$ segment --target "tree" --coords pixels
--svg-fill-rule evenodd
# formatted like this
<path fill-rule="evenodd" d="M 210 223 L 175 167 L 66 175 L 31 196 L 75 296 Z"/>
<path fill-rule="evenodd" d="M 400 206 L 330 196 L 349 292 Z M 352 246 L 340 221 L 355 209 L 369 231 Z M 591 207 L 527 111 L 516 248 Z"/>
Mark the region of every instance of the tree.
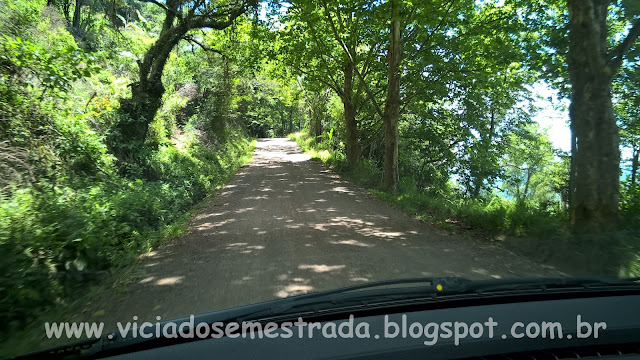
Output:
<path fill-rule="evenodd" d="M 388 66 L 387 95 L 383 117 L 385 132 L 384 178 L 383 185 L 386 190 L 394 190 L 398 182 L 398 124 L 400 113 L 401 98 L 400 91 L 401 83 L 402 39 L 402 29 L 399 16 L 401 0 L 391 0 L 390 5 L 390 30 L 389 49 L 387 55 Z"/>
<path fill-rule="evenodd" d="M 376 32 L 371 30 L 378 20 L 372 11 L 376 8 L 367 2 L 356 0 L 332 1 L 318 0 L 296 1 L 287 11 L 286 26 L 280 33 L 280 38 L 283 44 L 283 51 L 278 54 L 282 62 L 306 78 L 306 84 L 311 86 L 313 91 L 323 88 L 329 88 L 342 100 L 345 131 L 345 138 L 347 162 L 352 166 L 356 164 L 360 156 L 359 134 L 357 117 L 363 105 L 362 92 L 372 95 L 368 85 L 372 67 L 376 59 L 374 55 L 379 50 L 377 38 L 370 36 Z"/>
<path fill-rule="evenodd" d="M 514 197 L 517 202 L 521 203 L 536 196 L 541 198 L 553 193 L 551 189 L 554 185 L 551 178 L 544 173 L 545 170 L 549 170 L 554 156 L 554 150 L 546 134 L 540 131 L 539 126 L 535 123 L 524 126 L 509 134 L 509 144 L 503 164 L 505 171 L 504 177 L 508 192 Z"/>
<path fill-rule="evenodd" d="M 198 29 L 210 29 L 223 30 L 232 24 L 234 20 L 246 12 L 250 6 L 256 4 L 251 0 L 236 0 L 220 1 L 198 0 L 186 2 L 179 0 L 168 0 L 163 3 L 152 0 L 145 0 L 160 7 L 164 10 L 165 16 L 160 33 L 157 39 L 150 47 L 142 60 L 138 62 L 139 72 L 139 79 L 131 85 L 131 98 L 121 99 L 121 111 L 124 116 L 113 133 L 116 138 L 111 140 L 111 146 L 118 158 L 126 163 L 135 163 L 138 152 L 146 137 L 149 125 L 160 107 L 165 89 L 162 82 L 162 74 L 168 58 L 175 46 L 193 30 Z M 201 45 L 195 38 L 188 38 L 192 42 Z"/>
<path fill-rule="evenodd" d="M 575 163 L 575 189 L 571 203 L 571 222 L 576 232 L 599 232 L 615 228 L 618 221 L 620 156 L 618 127 L 615 119 L 611 97 L 612 81 L 622 65 L 626 55 L 635 45 L 640 33 L 640 18 L 637 18 L 637 2 L 628 1 L 626 9 L 628 18 L 635 18 L 632 26 L 624 38 L 611 47 L 611 27 L 607 20 L 612 1 L 594 0 L 566 0 L 569 13 L 569 43 L 567 59 L 572 91 L 570 110 L 571 128 L 576 140 L 576 149 L 572 156 Z"/>

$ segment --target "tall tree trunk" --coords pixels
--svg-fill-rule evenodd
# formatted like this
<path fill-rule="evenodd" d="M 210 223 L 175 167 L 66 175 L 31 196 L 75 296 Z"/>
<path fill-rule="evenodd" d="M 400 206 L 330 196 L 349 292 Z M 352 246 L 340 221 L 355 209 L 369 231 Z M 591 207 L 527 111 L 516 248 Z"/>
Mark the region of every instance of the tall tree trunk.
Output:
<path fill-rule="evenodd" d="M 521 199 L 523 202 L 527 198 L 530 185 L 530 181 L 532 176 L 532 168 L 529 166 L 527 169 L 527 176 L 526 178 L 524 191 Z"/>
<path fill-rule="evenodd" d="M 390 39 L 388 55 L 388 77 L 387 96 L 383 118 L 385 129 L 384 181 L 384 188 L 387 190 L 395 190 L 398 182 L 398 124 L 400 109 L 400 93 L 401 71 L 400 66 L 402 58 L 402 38 L 400 20 L 398 14 L 398 6 L 397 1 L 391 0 L 391 7 Z"/>
<path fill-rule="evenodd" d="M 71 4 L 71 0 L 63 0 L 62 7 L 62 11 L 67 22 L 67 24 L 70 24 L 71 23 L 70 12 Z"/>
<path fill-rule="evenodd" d="M 317 143 L 321 142 L 322 128 L 322 113 L 316 113 L 315 116 L 315 130 L 314 128 L 315 134 L 315 139 L 316 143 Z"/>
<path fill-rule="evenodd" d="M 79 29 L 81 21 L 81 9 L 83 4 L 83 0 L 76 0 L 75 2 L 75 6 L 73 18 L 72 27 L 75 29 Z"/>
<path fill-rule="evenodd" d="M 294 104 L 292 103 L 289 110 L 288 119 L 288 133 L 292 133 L 293 131 L 293 116 Z"/>
<path fill-rule="evenodd" d="M 352 62 L 347 59 L 346 63 L 343 70 L 344 74 L 344 93 L 342 97 L 344 112 L 346 132 L 346 155 L 348 164 L 352 166 L 358 162 L 359 155 L 359 149 L 356 118 L 356 110 L 354 102 L 353 91 L 354 67 Z"/>
<path fill-rule="evenodd" d="M 595 233 L 615 228 L 618 218 L 619 194 L 619 166 L 620 160 L 618 127 L 615 120 L 611 98 L 611 84 L 615 70 L 609 66 L 607 50 L 607 26 L 606 22 L 608 1 L 582 0 L 569 0 L 569 51 L 567 57 L 572 88 L 570 111 L 571 126 L 576 140 L 576 148 L 571 160 L 575 162 L 574 194 L 571 203 L 571 222 L 576 233 Z"/>
<path fill-rule="evenodd" d="M 473 189 L 472 194 L 471 194 L 473 198 L 478 198 L 480 195 L 481 190 L 484 182 L 484 178 L 479 174 L 475 177 L 474 176 L 473 185 Z"/>
<path fill-rule="evenodd" d="M 315 126 L 313 112 L 311 108 L 312 107 L 309 107 L 308 112 L 309 122 L 308 133 L 309 137 L 313 137 L 314 135 L 314 128 Z"/>
<path fill-rule="evenodd" d="M 281 120 L 281 137 L 285 137 L 286 135 L 286 121 L 287 119 L 283 113 L 280 114 Z"/>
<path fill-rule="evenodd" d="M 631 176 L 631 188 L 635 190 L 636 182 L 636 177 L 638 169 L 640 157 L 640 147 L 638 146 L 634 146 L 633 153 L 632 163 Z"/>
<path fill-rule="evenodd" d="M 574 156 L 577 152 L 577 147 L 576 134 L 572 124 L 571 129 L 571 153 L 569 171 L 568 193 L 567 196 L 567 204 L 570 210 L 572 207 L 572 201 L 575 191 L 575 179 L 576 165 L 575 156 Z"/>

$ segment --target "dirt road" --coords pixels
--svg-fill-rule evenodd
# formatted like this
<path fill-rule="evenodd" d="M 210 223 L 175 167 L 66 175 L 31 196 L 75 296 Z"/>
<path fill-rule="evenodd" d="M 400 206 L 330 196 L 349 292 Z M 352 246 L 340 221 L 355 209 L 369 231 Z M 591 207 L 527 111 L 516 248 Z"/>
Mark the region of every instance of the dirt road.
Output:
<path fill-rule="evenodd" d="M 450 235 L 391 207 L 353 186 L 302 153 L 295 143 L 286 139 L 265 139 L 258 142 L 253 162 L 242 168 L 231 181 L 191 223 L 189 233 L 159 248 L 147 256 L 140 265 L 144 273 L 122 293 L 114 294 L 105 300 L 104 314 L 117 321 L 128 321 L 135 315 L 142 319 L 155 320 L 156 315 L 167 319 L 315 291 L 392 278 L 431 276 L 460 276 L 476 279 L 480 278 L 558 275 L 557 271 L 518 256 L 495 244 L 465 239 L 458 235 Z"/>

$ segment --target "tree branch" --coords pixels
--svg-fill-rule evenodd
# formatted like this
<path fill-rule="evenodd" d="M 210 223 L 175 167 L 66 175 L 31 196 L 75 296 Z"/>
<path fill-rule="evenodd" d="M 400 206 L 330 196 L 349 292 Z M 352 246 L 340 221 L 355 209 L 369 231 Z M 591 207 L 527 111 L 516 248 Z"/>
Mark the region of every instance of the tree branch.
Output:
<path fill-rule="evenodd" d="M 232 24 L 234 20 L 246 12 L 247 8 L 247 4 L 245 1 L 241 1 L 239 5 L 224 12 L 212 14 L 200 15 L 194 15 L 187 19 L 190 29 L 201 28 L 209 28 L 219 30 L 225 29 Z"/>
<path fill-rule="evenodd" d="M 640 19 L 637 19 L 634 23 L 632 28 L 626 38 L 614 49 L 610 52 L 608 65 L 611 67 L 612 73 L 616 73 L 622 64 L 625 54 L 630 50 L 634 43 L 640 36 Z"/>
<path fill-rule="evenodd" d="M 315 75 L 304 70 L 298 66 L 294 65 L 296 64 L 291 64 L 284 61 L 276 58 L 275 60 L 285 65 L 285 66 L 289 66 L 301 73 L 308 76 L 321 83 L 328 87 L 339 95 L 341 94 L 341 90 L 334 85 L 325 80 L 321 77 Z"/>
<path fill-rule="evenodd" d="M 183 39 L 188 42 L 196 45 L 202 49 L 203 51 L 212 52 L 221 55 L 224 59 L 228 59 L 228 56 L 221 51 L 207 46 L 203 44 L 191 36 L 187 36 L 183 37 Z"/>
<path fill-rule="evenodd" d="M 436 32 L 443 26 L 445 21 L 448 17 L 450 14 L 452 8 L 456 1 L 457 0 L 450 0 L 450 1 L 447 8 L 445 13 L 440 20 L 436 27 L 430 32 L 425 40 L 420 44 L 420 48 L 418 50 L 415 55 L 416 56 L 422 52 L 423 48 L 425 48 L 427 45 L 431 40 Z"/>
<path fill-rule="evenodd" d="M 341 98 L 344 94 L 342 92 L 338 83 L 331 74 L 332 72 L 330 67 L 324 55 L 326 53 L 330 53 L 329 47 L 325 46 L 324 42 L 321 41 L 314 30 L 314 26 L 307 19 L 306 23 L 314 40 L 318 45 L 320 47 L 324 47 L 326 51 L 320 50 L 320 59 L 326 71 L 328 77 L 334 85 L 331 89 L 334 89 Z"/>
<path fill-rule="evenodd" d="M 182 19 L 182 14 L 175 10 L 169 8 L 163 4 L 155 0 L 140 0 L 143 2 L 154 4 L 160 7 L 166 12 L 168 12 L 174 14 L 177 18 Z"/>
<path fill-rule="evenodd" d="M 365 80 L 362 74 L 358 69 L 353 56 L 339 34 L 327 5 L 326 0 L 322 0 L 322 2 L 325 12 L 327 18 L 329 22 L 336 41 L 340 44 L 352 65 L 359 79 L 362 83 L 369 98 L 373 105 L 377 113 L 382 119 L 383 113 L 378 103 Z"/>

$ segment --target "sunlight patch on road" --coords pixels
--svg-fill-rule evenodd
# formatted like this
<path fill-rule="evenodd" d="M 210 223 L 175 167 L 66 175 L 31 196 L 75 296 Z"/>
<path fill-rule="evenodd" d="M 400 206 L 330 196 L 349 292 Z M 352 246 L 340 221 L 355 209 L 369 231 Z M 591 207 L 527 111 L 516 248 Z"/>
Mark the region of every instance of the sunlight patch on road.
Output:
<path fill-rule="evenodd" d="M 245 276 L 238 280 L 233 280 L 231 283 L 235 285 L 243 285 L 250 281 L 254 280 L 254 278 L 250 276 Z"/>
<path fill-rule="evenodd" d="M 330 243 L 340 245 L 347 245 L 363 247 L 372 247 L 373 245 L 365 243 L 355 240 L 343 240 L 339 241 L 330 241 Z"/>
<path fill-rule="evenodd" d="M 339 187 L 335 187 L 329 190 L 323 190 L 319 192 L 320 194 L 328 192 L 332 192 L 345 193 L 349 195 L 355 195 L 355 193 L 347 188 L 343 186 L 337 186 Z"/>
<path fill-rule="evenodd" d="M 160 286 L 171 285 L 175 285 L 181 283 L 184 278 L 184 276 L 176 276 L 174 277 L 167 277 L 160 279 L 155 282 L 155 284 Z"/>
<path fill-rule="evenodd" d="M 232 243 L 232 244 L 227 245 L 226 250 L 232 250 L 242 254 L 250 254 L 254 252 L 256 250 L 261 250 L 265 249 L 265 247 L 261 245 L 250 245 L 247 243 Z"/>
<path fill-rule="evenodd" d="M 235 221 L 235 219 L 226 219 L 228 220 L 221 221 L 217 223 L 212 223 L 208 222 L 200 225 L 195 228 L 200 231 L 212 229 L 213 228 L 222 226 Z"/>
<path fill-rule="evenodd" d="M 222 216 L 227 214 L 229 212 L 227 211 L 222 211 L 224 212 L 205 214 L 199 215 L 194 218 L 196 220 L 203 220 L 212 217 Z"/>
<path fill-rule="evenodd" d="M 137 258 L 142 259 L 150 257 L 153 257 L 157 255 L 158 254 L 157 251 L 152 251 L 145 253 L 142 254 Z"/>
<path fill-rule="evenodd" d="M 261 196 L 256 196 L 246 197 L 242 200 L 259 200 L 268 199 L 269 197 L 265 195 Z"/>
<path fill-rule="evenodd" d="M 395 238 L 400 237 L 405 234 L 401 232 L 381 231 L 377 229 L 363 229 L 362 233 L 366 236 L 372 236 L 390 239 L 391 238 Z"/>
<path fill-rule="evenodd" d="M 360 219 L 351 219 L 347 217 L 336 217 L 328 219 L 330 223 L 322 224 L 313 224 L 313 229 L 323 231 L 328 231 L 330 227 L 337 226 L 343 226 L 352 229 L 363 236 L 370 237 L 372 236 L 385 239 L 393 239 L 397 238 L 405 240 L 403 232 L 391 231 L 378 227 L 372 222 L 365 221 Z"/>
<path fill-rule="evenodd" d="M 303 270 L 310 270 L 316 273 L 322 273 L 340 270 L 346 267 L 346 265 L 308 265 L 304 264 L 298 266 L 298 269 Z"/>
<path fill-rule="evenodd" d="M 479 269 L 472 269 L 472 272 L 478 274 L 489 277 L 499 279 L 502 277 L 500 276 L 495 274 L 491 274 L 490 272 L 485 269 L 481 268 L 477 268 Z"/>
<path fill-rule="evenodd" d="M 308 285 L 298 284 L 291 284 L 284 287 L 280 290 L 275 293 L 275 296 L 279 298 L 285 298 L 291 296 L 303 294 L 314 290 L 313 286 Z"/>

